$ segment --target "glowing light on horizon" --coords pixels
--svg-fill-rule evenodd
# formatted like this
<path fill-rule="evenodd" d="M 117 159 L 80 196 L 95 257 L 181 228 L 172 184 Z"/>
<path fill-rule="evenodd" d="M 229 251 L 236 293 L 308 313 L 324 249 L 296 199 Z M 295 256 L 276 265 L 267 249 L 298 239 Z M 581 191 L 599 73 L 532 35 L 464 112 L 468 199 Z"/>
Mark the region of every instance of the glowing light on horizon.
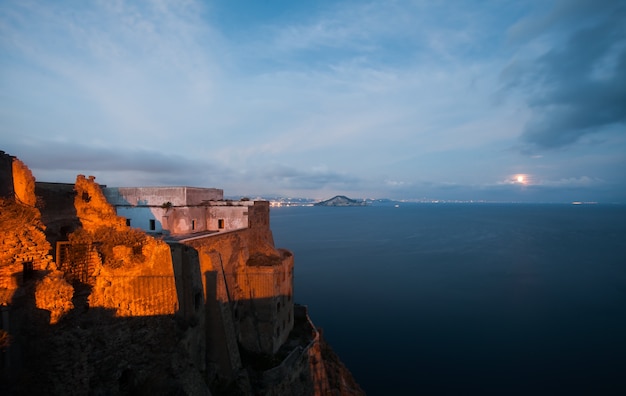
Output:
<path fill-rule="evenodd" d="M 531 176 L 528 174 L 515 174 L 510 177 L 509 182 L 513 184 L 517 184 L 526 185 L 531 184 Z"/>

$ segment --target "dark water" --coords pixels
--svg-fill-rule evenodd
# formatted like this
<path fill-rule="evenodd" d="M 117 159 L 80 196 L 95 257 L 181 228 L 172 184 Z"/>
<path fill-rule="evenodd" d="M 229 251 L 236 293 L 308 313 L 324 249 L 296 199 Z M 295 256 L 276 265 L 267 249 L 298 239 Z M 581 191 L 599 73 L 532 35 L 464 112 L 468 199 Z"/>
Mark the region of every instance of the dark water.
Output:
<path fill-rule="evenodd" d="M 296 302 L 308 305 L 312 318 L 369 395 L 439 394 L 456 395 L 476 394 L 521 395 L 551 394 L 626 395 L 626 206 L 580 205 L 512 205 L 412 204 L 397 208 L 379 206 L 352 208 L 301 207 L 273 208 L 271 218 L 276 245 L 294 251 L 296 262 L 294 291 Z"/>

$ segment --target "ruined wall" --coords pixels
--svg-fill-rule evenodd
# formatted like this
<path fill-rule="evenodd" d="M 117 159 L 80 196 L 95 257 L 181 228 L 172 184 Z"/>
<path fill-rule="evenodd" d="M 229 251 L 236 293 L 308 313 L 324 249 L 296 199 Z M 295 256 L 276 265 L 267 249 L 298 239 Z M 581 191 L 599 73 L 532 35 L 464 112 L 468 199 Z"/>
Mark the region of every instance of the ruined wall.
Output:
<path fill-rule="evenodd" d="M 7 154 L 3 151 L 0 151 L 0 197 L 8 198 L 29 206 L 35 206 L 36 198 L 34 193 L 35 185 L 35 179 L 26 165 L 17 158 Z"/>
<path fill-rule="evenodd" d="M 120 245 L 116 250 L 120 258 L 125 260 L 120 267 L 113 267 L 102 265 L 96 268 L 93 278 L 92 290 L 88 298 L 89 306 L 106 308 L 114 311 L 116 316 L 122 317 L 137 316 L 172 315 L 178 311 L 179 306 L 174 274 L 169 248 L 164 242 L 150 238 L 146 238 L 142 245 L 141 257 L 134 259 L 137 255 L 133 253 L 131 247 Z"/>
<path fill-rule="evenodd" d="M 207 382 L 217 394 L 329 394 L 329 377 L 324 368 L 321 344 L 314 339 L 301 344 L 290 337 L 295 319 L 293 300 L 293 254 L 275 248 L 269 224 L 269 203 L 252 202 L 236 209 L 247 207 L 250 227 L 170 245 L 129 227 L 106 200 L 94 178 L 79 175 L 74 186 L 50 183 L 42 187 L 46 220 L 55 223 L 57 237 L 65 226 L 70 240 L 64 243 L 70 258 L 67 262 L 53 263 L 42 217 L 37 208 L 0 199 L 0 244 L 0 301 L 10 305 L 3 308 L 1 326 L 11 332 L 13 343 L 0 366 L 0 393 L 33 394 L 209 394 Z M 24 202 L 35 202 L 33 180 L 20 184 Z M 77 278 L 71 269 L 82 260 L 90 263 L 86 277 Z M 27 168 L 14 170 L 11 162 L 11 178 L 27 180 Z M 270 367 L 256 368 L 255 359 L 271 359 Z M 245 363 L 240 350 L 254 352 Z M 32 272 L 24 270 L 24 261 L 33 263 Z M 33 274 L 32 281 L 25 280 L 23 274 Z M 257 381 L 253 389 L 249 374 Z"/>
<path fill-rule="evenodd" d="M 46 220 L 83 227 L 72 230 L 68 251 L 72 253 L 67 262 L 53 262 L 52 247 L 44 234 L 45 228 L 38 209 L 5 199 L 1 200 L 0 221 L 0 282 L 0 296 L 6 304 L 10 303 L 15 291 L 24 284 L 24 274 L 37 275 L 38 282 L 35 303 L 37 307 L 51 312 L 51 323 L 55 323 L 66 313 L 72 309 L 73 288 L 54 270 L 59 269 L 70 281 L 79 280 L 93 288 L 88 297 L 89 306 L 111 309 L 119 316 L 138 316 L 174 314 L 178 307 L 171 257 L 168 246 L 163 242 L 133 231 L 126 227 L 124 220 L 116 216 L 114 209 L 105 199 L 94 179 L 78 175 L 75 187 L 70 190 L 68 185 L 58 184 L 41 185 L 40 191 L 45 191 L 43 203 L 47 208 Z M 35 202 L 35 182 L 29 170 L 23 164 L 16 167 L 14 180 L 21 180 L 23 202 Z M 89 261 L 88 274 L 80 279 L 76 278 L 75 268 L 82 261 Z M 49 213 L 54 208 L 62 209 L 65 221 Z M 66 207 L 73 201 L 73 210 Z"/>
<path fill-rule="evenodd" d="M 4 299 L 9 299 L 0 303 L 8 303 L 14 291 L 23 283 L 25 270 L 27 275 L 29 270 L 36 271 L 48 269 L 52 263 L 51 248 L 44 234 L 45 227 L 42 223 L 37 209 L 4 199 L 0 199 L 0 241 L 0 290 L 5 290 L 1 294 L 5 295 Z"/>
<path fill-rule="evenodd" d="M 30 170 L 25 164 L 16 158 L 13 162 L 13 180 L 15 196 L 17 201 L 29 206 L 35 206 L 36 202 L 35 191 L 35 179 Z"/>
<path fill-rule="evenodd" d="M 43 183 L 39 191 L 43 192 L 41 203 L 47 216 L 42 217 L 37 209 L 9 199 L 0 199 L 0 302 L 2 306 L 1 331 L 9 335 L 9 346 L 3 345 L 0 364 L 0 394 L 154 394 L 162 392 L 170 394 L 209 394 L 208 388 L 181 346 L 174 315 L 179 307 L 170 252 L 165 243 L 129 229 L 103 197 L 93 179 L 78 176 L 76 186 L 54 183 Z M 55 224 L 55 238 L 61 238 L 65 227 L 71 241 L 64 243 L 70 253 L 68 263 L 61 263 L 61 270 L 56 269 L 42 219 Z M 94 259 L 87 277 L 77 279 L 69 269 L 86 257 Z M 20 184 L 14 196 L 21 195 L 24 202 L 35 202 L 33 179 Z M 16 175 L 2 180 L 23 180 L 30 174 L 26 168 L 17 167 Z M 33 264 L 27 268 L 24 262 Z"/>
<path fill-rule="evenodd" d="M 55 242 L 59 240 L 67 240 L 67 235 L 81 226 L 81 225 L 76 213 L 75 202 L 76 192 L 74 188 L 74 184 L 66 183 L 57 183 L 35 182 L 35 191 L 38 201 L 38 206 L 42 216 L 42 220 L 46 226 L 46 232 L 53 247 Z"/>
<path fill-rule="evenodd" d="M 74 203 L 77 217 L 79 218 L 83 228 L 89 232 L 94 232 L 99 228 L 103 226 L 112 227 L 118 230 L 122 230 L 127 228 L 126 223 L 124 218 L 118 217 L 114 208 L 106 199 L 100 187 L 95 181 L 95 177 L 91 176 L 87 178 L 83 175 L 78 175 L 76 181 L 74 188 L 76 192 Z"/>
<path fill-rule="evenodd" d="M 44 232 L 46 228 L 41 219 L 41 214 L 35 206 L 36 200 L 35 193 L 35 180 L 29 169 L 19 160 L 2 152 L 0 156 L 2 181 L 11 185 L 1 187 L 8 195 L 0 199 L 0 264 L 0 304 L 9 304 L 16 290 L 24 283 L 26 277 L 33 277 L 37 271 L 53 268 L 52 264 L 51 247 L 47 240 Z"/>
<path fill-rule="evenodd" d="M 53 325 L 59 322 L 60 319 L 74 309 L 74 305 L 72 301 L 75 289 L 65 279 L 61 271 L 54 271 L 43 278 L 35 285 L 35 306 L 40 309 L 50 312 L 49 324 Z"/>
<path fill-rule="evenodd" d="M 174 314 L 178 309 L 178 301 L 174 279 L 174 272 L 169 247 L 162 241 L 153 238 L 139 231 L 128 228 L 124 219 L 116 215 L 115 209 L 107 200 L 93 177 L 87 178 L 79 174 L 75 187 L 76 194 L 75 199 L 76 214 L 83 227 L 82 235 L 71 234 L 77 239 L 69 238 L 74 246 L 83 243 L 94 244 L 100 255 L 104 260 L 93 268 L 92 278 L 89 282 L 93 287 L 88 298 L 90 307 L 99 307 L 113 310 L 117 316 L 145 316 Z"/>

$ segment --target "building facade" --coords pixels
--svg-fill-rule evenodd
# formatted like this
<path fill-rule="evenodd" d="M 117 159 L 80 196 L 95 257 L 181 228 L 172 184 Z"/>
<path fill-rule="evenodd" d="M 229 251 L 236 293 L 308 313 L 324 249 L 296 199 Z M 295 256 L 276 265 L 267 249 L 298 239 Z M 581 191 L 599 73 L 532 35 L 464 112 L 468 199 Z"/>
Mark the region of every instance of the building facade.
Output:
<path fill-rule="evenodd" d="M 223 190 L 212 188 L 186 187 L 106 187 L 102 189 L 107 201 L 114 206 L 118 216 L 124 217 L 129 226 L 141 229 L 150 233 L 159 233 L 169 235 L 181 235 L 206 232 L 219 232 L 230 231 L 249 227 L 249 207 L 256 203 L 248 200 L 235 201 L 223 199 Z"/>

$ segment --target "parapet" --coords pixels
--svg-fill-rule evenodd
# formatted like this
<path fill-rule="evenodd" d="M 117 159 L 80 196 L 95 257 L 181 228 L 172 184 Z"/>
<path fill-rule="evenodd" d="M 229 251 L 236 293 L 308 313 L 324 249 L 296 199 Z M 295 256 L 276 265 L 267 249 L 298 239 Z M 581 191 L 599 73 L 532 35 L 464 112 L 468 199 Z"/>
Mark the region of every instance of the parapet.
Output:
<path fill-rule="evenodd" d="M 223 190 L 215 188 L 192 187 L 184 186 L 173 187 L 165 186 L 163 187 L 111 187 L 103 188 L 103 192 L 109 202 L 116 206 L 162 206 L 168 204 L 172 206 L 190 206 L 201 205 L 208 201 L 219 200 L 223 199 Z"/>

